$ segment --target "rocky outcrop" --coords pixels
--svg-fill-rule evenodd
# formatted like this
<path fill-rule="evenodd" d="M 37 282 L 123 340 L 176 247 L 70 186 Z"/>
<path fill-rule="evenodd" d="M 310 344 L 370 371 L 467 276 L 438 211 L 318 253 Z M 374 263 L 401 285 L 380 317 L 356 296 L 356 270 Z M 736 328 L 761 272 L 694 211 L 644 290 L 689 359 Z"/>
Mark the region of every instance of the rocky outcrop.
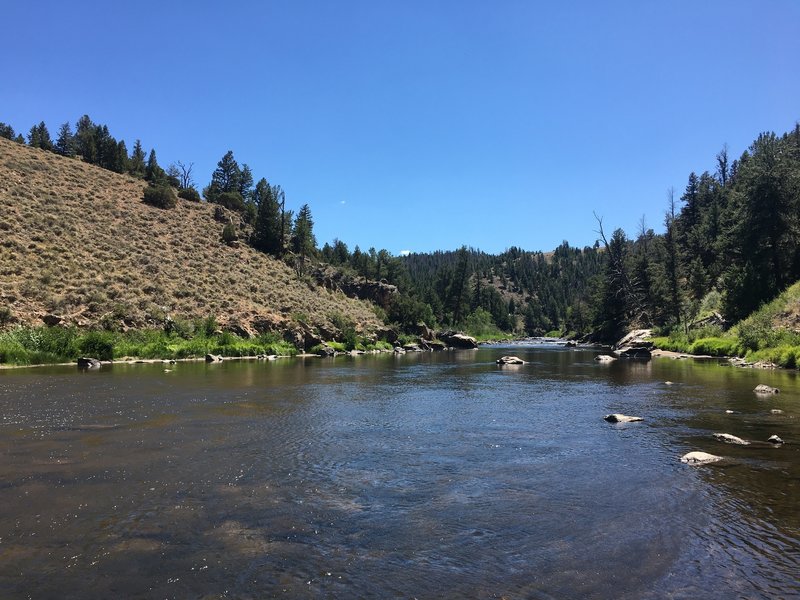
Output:
<path fill-rule="evenodd" d="M 46 326 L 51 327 L 57 326 L 63 322 L 64 318 L 60 316 L 52 314 L 47 314 L 42 317 L 42 321 L 44 322 Z"/>
<path fill-rule="evenodd" d="M 757 394 L 766 395 L 773 394 L 777 394 L 780 392 L 779 388 L 773 387 L 763 384 L 758 384 L 753 391 Z"/>
<path fill-rule="evenodd" d="M 683 455 L 680 459 L 682 463 L 697 465 L 708 464 L 720 461 L 724 458 L 709 453 L 698 451 L 694 451 Z"/>
<path fill-rule="evenodd" d="M 476 349 L 478 346 L 477 341 L 472 337 L 464 334 L 451 331 L 439 332 L 438 338 L 451 347 L 459 349 Z"/>
<path fill-rule="evenodd" d="M 321 357 L 332 357 L 336 355 L 336 350 L 327 344 L 323 344 L 317 351 L 317 355 Z"/>
<path fill-rule="evenodd" d="M 604 416 L 604 420 L 613 423 L 625 423 L 632 422 L 643 421 L 643 418 L 635 416 L 630 416 L 618 413 L 615 413 Z"/>
<path fill-rule="evenodd" d="M 410 328 L 410 332 L 418 336 L 424 340 L 428 341 L 433 340 L 435 336 L 434 331 L 427 326 L 424 322 L 421 322 Z"/>
<path fill-rule="evenodd" d="M 77 359 L 77 364 L 78 368 L 83 369 L 99 369 L 101 366 L 101 361 L 95 358 L 87 357 L 81 357 Z"/>
<path fill-rule="evenodd" d="M 749 445 L 751 443 L 739 437 L 726 433 L 714 433 L 713 437 L 719 441 L 730 444 L 741 445 Z"/>
<path fill-rule="evenodd" d="M 652 335 L 652 330 L 648 329 L 632 330 L 614 345 L 612 349 L 615 356 L 622 358 L 645 359 L 649 360 L 651 357 L 651 351 L 653 347 L 653 343 L 649 339 Z"/>
<path fill-rule="evenodd" d="M 214 363 L 223 362 L 223 357 L 220 355 L 209 354 L 211 353 L 205 355 L 205 362 L 210 363 Z"/>
<path fill-rule="evenodd" d="M 384 308 L 388 307 L 392 299 L 397 293 L 397 287 L 388 283 L 384 280 L 378 281 L 369 280 L 363 277 L 348 275 L 330 266 L 326 265 L 317 268 L 313 271 L 312 275 L 319 285 L 333 291 L 340 291 L 349 297 L 370 301 Z"/>
<path fill-rule="evenodd" d="M 521 365 L 525 364 L 525 361 L 515 356 L 504 356 L 496 360 L 497 365 Z"/>

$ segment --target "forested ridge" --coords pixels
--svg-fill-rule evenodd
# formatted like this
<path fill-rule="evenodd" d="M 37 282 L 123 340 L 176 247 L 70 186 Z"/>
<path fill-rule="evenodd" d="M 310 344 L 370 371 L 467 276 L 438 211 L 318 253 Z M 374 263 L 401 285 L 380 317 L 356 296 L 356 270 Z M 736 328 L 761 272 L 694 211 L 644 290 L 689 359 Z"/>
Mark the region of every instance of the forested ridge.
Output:
<path fill-rule="evenodd" d="M 246 243 L 291 265 L 299 278 L 310 277 L 315 265 L 328 264 L 352 276 L 384 282 L 397 288 L 390 302 L 376 308 L 379 316 L 397 329 L 412 332 L 421 322 L 430 327 L 465 329 L 480 336 L 533 335 L 555 332 L 612 342 L 631 327 L 657 327 L 663 332 L 687 331 L 700 319 L 714 314 L 721 329 L 736 323 L 800 278 L 800 125 L 785 134 L 763 133 L 735 159 L 725 146 L 701 171 L 690 173 L 684 190 L 668 192 L 660 233 L 643 220 L 632 235 L 603 221 L 601 206 L 597 212 L 597 243 L 583 248 L 571 247 L 566 241 L 551 252 L 533 252 L 514 247 L 494 256 L 471 248 L 396 256 L 383 249 L 352 247 L 337 238 L 318 247 L 310 206 L 304 205 L 295 212 L 287 208 L 285 191 L 262 177 L 256 183 L 253 171 L 227 150 L 202 191 L 203 199 L 239 215 L 226 223 L 222 237 L 225 243 Z M 177 201 L 202 202 L 191 163 L 176 162 L 164 169 L 157 162 L 155 150 L 146 153 L 137 139 L 130 154 L 124 141 L 117 141 L 105 125 L 94 124 L 86 114 L 77 121 L 74 134 L 69 122 L 62 125 L 54 141 L 43 122 L 33 126 L 26 138 L 0 122 L 0 136 L 147 181 L 144 201 L 168 209 Z"/>

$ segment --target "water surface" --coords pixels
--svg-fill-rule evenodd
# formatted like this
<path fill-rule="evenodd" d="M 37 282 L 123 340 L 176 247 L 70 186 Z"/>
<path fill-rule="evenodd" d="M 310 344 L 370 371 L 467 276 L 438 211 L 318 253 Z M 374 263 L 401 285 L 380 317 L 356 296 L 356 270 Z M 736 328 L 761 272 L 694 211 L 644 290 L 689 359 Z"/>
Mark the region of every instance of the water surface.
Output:
<path fill-rule="evenodd" d="M 87 373 L 64 367 L 0 371 L 0 590 L 9 598 L 261 598 L 278 596 L 307 598 L 694 598 L 701 597 L 783 598 L 800 596 L 800 387 L 795 373 L 745 370 L 708 363 L 659 359 L 648 362 L 594 363 L 595 352 L 534 345 L 446 353 L 211 364 L 119 365 Z M 700 468 L 680 464 L 679 457 L 692 449 L 726 456 L 723 462 Z M 641 423 L 610 425 L 601 419 L 610 411 L 643 416 Z M 721 444 L 712 434 L 724 431 L 758 443 L 743 447 Z M 531 362 L 521 367 L 496 367 L 494 359 L 511 352 Z M 751 391 L 760 382 L 782 388 L 781 394 L 763 399 Z M 765 442 L 774 433 L 788 442 L 779 448 Z"/>

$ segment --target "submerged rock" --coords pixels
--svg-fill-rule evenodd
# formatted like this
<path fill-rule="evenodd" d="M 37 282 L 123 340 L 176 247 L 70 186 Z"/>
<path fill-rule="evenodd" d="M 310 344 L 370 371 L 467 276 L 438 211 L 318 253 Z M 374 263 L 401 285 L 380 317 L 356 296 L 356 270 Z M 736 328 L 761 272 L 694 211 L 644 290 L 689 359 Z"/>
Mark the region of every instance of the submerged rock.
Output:
<path fill-rule="evenodd" d="M 613 423 L 625 423 L 630 422 L 643 421 L 643 418 L 635 416 L 630 416 L 618 413 L 615 413 L 604 416 L 604 420 Z"/>
<path fill-rule="evenodd" d="M 780 437 L 776 435 L 773 435 L 768 438 L 768 442 L 770 442 L 776 445 L 780 445 L 784 443 L 784 442 Z"/>
<path fill-rule="evenodd" d="M 525 364 L 525 361 L 515 356 L 504 356 L 496 360 L 497 365 L 520 365 Z"/>
<path fill-rule="evenodd" d="M 771 409 L 771 414 L 777 415 L 784 414 L 784 411 L 780 409 Z"/>
<path fill-rule="evenodd" d="M 719 441 L 726 443 L 740 445 L 748 445 L 751 443 L 739 437 L 726 433 L 714 433 L 713 437 Z"/>
<path fill-rule="evenodd" d="M 780 392 L 779 388 L 769 386 L 764 384 L 758 384 L 753 391 L 758 394 L 776 394 Z"/>
<path fill-rule="evenodd" d="M 683 463 L 696 465 L 713 463 L 722 460 L 723 457 L 700 451 L 693 451 L 682 456 L 680 460 Z"/>

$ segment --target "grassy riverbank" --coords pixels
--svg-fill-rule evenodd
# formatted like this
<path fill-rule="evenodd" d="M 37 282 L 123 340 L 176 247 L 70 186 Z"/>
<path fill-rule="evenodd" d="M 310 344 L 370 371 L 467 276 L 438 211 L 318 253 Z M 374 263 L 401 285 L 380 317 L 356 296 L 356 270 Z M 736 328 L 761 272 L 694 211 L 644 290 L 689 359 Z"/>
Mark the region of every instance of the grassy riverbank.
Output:
<path fill-rule="evenodd" d="M 771 302 L 765 305 L 725 333 L 718 327 L 707 327 L 687 332 L 674 332 L 667 337 L 657 337 L 652 340 L 658 349 L 701 355 L 720 356 L 740 356 L 751 362 L 768 362 L 784 368 L 800 368 L 800 282 L 789 288 Z"/>

